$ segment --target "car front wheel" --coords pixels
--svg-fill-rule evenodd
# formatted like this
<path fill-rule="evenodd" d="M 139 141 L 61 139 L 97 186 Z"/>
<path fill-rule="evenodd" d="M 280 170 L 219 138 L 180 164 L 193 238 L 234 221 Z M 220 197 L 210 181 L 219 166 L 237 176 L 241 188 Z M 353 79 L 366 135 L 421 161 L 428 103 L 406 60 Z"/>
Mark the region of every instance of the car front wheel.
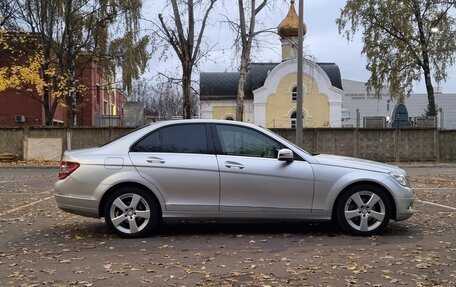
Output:
<path fill-rule="evenodd" d="M 144 236 L 152 232 L 158 224 L 159 210 L 156 202 L 148 192 L 144 190 L 135 188 L 123 188 L 116 191 L 109 197 L 105 206 L 104 214 L 107 225 L 111 230 L 121 237 L 126 238 L 135 238 Z"/>
<path fill-rule="evenodd" d="M 343 194 L 338 202 L 336 212 L 337 220 L 342 229 L 350 233 L 358 235 L 370 235 L 375 234 L 383 230 L 391 219 L 392 207 L 390 200 L 387 196 L 384 191 L 374 186 L 364 185 L 352 188 Z"/>

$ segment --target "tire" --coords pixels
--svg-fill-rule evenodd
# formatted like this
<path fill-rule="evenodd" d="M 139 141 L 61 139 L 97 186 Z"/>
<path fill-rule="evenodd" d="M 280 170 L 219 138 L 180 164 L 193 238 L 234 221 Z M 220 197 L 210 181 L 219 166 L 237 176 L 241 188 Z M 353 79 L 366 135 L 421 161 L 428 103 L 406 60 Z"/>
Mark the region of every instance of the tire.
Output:
<path fill-rule="evenodd" d="M 377 187 L 369 185 L 361 185 L 351 188 L 342 194 L 337 203 L 336 208 L 336 218 L 339 225 L 346 232 L 357 235 L 367 236 L 381 232 L 387 225 L 391 217 L 392 211 L 392 204 L 389 198 L 384 191 Z"/>
<path fill-rule="evenodd" d="M 146 236 L 154 231 L 158 224 L 160 216 L 160 210 L 157 202 L 149 192 L 142 189 L 131 187 L 125 187 L 116 191 L 111 195 L 109 197 L 104 208 L 104 215 L 107 227 L 122 238 L 136 238 Z"/>

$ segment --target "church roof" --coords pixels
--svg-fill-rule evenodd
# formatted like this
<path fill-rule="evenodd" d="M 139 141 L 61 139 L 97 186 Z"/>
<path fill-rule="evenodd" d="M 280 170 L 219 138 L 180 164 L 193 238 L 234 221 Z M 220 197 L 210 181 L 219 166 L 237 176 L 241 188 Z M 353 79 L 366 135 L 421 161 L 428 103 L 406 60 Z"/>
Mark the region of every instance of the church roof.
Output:
<path fill-rule="evenodd" d="M 200 100 L 223 99 L 235 99 L 237 94 L 237 90 L 239 79 L 239 72 L 202 72 L 200 75 Z M 245 95 L 245 99 L 253 99 L 253 91 L 263 86 L 266 79 L 270 71 L 280 63 L 252 63 L 246 80 Z M 338 66 L 333 63 L 315 63 L 320 66 L 328 76 L 333 86 L 343 90 L 340 71 Z"/>

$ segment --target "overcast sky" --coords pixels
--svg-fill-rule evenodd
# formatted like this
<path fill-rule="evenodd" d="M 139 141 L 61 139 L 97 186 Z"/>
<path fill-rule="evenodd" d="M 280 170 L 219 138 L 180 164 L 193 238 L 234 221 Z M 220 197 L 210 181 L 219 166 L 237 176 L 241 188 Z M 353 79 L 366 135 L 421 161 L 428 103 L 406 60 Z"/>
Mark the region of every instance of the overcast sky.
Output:
<path fill-rule="evenodd" d="M 343 79 L 366 81 L 369 77 L 369 72 L 365 69 L 366 61 L 365 57 L 361 55 L 362 44 L 360 34 L 350 43 L 339 34 L 335 20 L 339 15 L 341 9 L 346 1 L 342 0 L 304 0 L 304 21 L 307 26 L 307 32 L 304 42 L 305 54 L 310 55 L 318 62 L 334 62 L 339 66 Z M 238 61 L 232 46 L 234 37 L 226 22 L 226 15 L 231 19 L 237 19 L 237 0 L 219 0 L 211 14 L 209 23 L 205 34 L 205 43 L 212 49 L 206 60 L 202 61 L 196 71 L 210 72 L 237 71 L 238 67 Z M 272 32 L 261 38 L 261 46 L 252 52 L 252 62 L 281 62 L 281 47 L 279 37 Z M 289 7 L 289 1 L 281 0 L 272 2 L 259 16 L 262 28 L 269 28 L 276 27 L 287 14 Z M 146 77 L 158 73 L 173 73 L 179 65 L 177 58 L 171 50 L 166 54 L 170 57 L 165 61 L 160 61 L 157 53 L 152 59 Z M 166 19 L 171 10 L 163 8 L 166 0 L 145 0 L 144 7 L 144 18 L 156 21 L 158 13 L 163 13 Z M 441 85 L 444 93 L 456 93 L 456 67 L 452 67 L 449 73 L 449 80 Z M 414 88 L 414 93 L 425 93 L 425 87 L 423 83 L 415 83 Z M 149 22 L 143 22 L 143 28 L 151 25 Z M 298 0 L 296 0 L 296 10 L 298 10 Z"/>

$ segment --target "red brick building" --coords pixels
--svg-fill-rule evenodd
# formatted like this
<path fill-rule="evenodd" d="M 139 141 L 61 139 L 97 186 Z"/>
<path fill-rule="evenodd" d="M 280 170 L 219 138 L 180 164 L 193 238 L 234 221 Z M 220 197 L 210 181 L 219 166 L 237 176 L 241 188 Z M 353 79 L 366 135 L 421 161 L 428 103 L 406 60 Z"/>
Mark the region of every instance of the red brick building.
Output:
<path fill-rule="evenodd" d="M 45 125 L 45 113 L 42 104 L 27 93 L 26 91 L 9 89 L 0 93 L 0 126 L 39 125 Z M 55 124 L 61 123 L 63 124 L 67 122 L 67 118 L 66 111 L 59 106 L 56 110 L 54 117 Z"/>
<path fill-rule="evenodd" d="M 122 114 L 123 103 L 128 99 L 126 95 L 101 75 L 100 70 L 96 61 L 94 61 L 80 65 L 76 72 L 79 81 L 86 89 L 78 96 L 77 103 L 77 125 L 82 126 L 99 126 L 104 125 L 102 120 L 110 117 L 114 118 L 111 125 L 120 125 L 118 120 Z"/>
<path fill-rule="evenodd" d="M 126 95 L 121 91 L 116 88 L 114 84 L 110 84 L 103 76 L 97 62 L 92 61 L 87 63 L 80 62 L 77 64 L 76 77 L 80 84 L 85 87 L 84 91 L 77 95 L 76 117 L 78 126 L 98 126 L 103 125 L 103 119 L 110 118 L 114 119 L 109 121 L 110 125 L 115 126 L 121 125 L 121 119 L 123 104 L 127 99 Z M 0 126 L 17 126 L 46 125 L 45 109 L 40 101 L 44 97 L 33 89 L 29 90 L 26 86 L 21 89 L 7 89 L 0 92 Z M 66 98 L 63 105 L 58 105 L 54 114 L 53 125 L 68 125 L 70 122 L 70 108 Z M 0 67 L 6 67 L 11 66 L 12 62 L 11 55 L 4 51 L 0 50 Z"/>

